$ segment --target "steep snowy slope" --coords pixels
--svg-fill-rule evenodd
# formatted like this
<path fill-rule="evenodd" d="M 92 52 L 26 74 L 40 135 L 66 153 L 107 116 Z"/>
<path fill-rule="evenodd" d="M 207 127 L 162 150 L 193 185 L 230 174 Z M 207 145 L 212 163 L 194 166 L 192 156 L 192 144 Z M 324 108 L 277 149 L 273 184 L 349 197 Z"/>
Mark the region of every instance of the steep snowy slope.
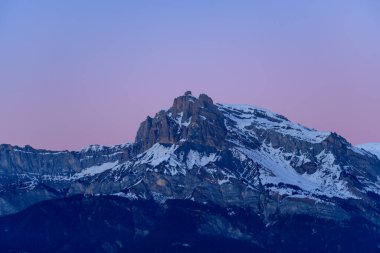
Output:
<path fill-rule="evenodd" d="M 357 145 L 356 147 L 363 149 L 375 155 L 380 159 L 380 143 L 367 143 L 365 144 Z"/>
<path fill-rule="evenodd" d="M 282 116 L 266 110 L 252 106 L 244 105 L 219 105 L 219 109 L 224 113 L 226 118 L 232 121 L 232 124 L 228 124 L 230 132 L 234 133 L 238 133 L 242 136 L 248 136 L 262 143 L 259 149 L 249 149 L 235 139 L 230 139 L 238 146 L 235 148 L 243 154 L 244 158 L 248 157 L 261 165 L 260 178 L 263 185 L 272 185 L 271 189 L 282 194 L 291 194 L 295 190 L 291 188 L 278 188 L 279 184 L 295 186 L 302 190 L 296 195 L 324 195 L 329 197 L 356 198 L 347 187 L 345 182 L 339 177 L 343 170 L 339 165 L 335 163 L 335 156 L 330 152 L 322 149 L 320 153 L 310 152 L 315 150 L 312 144 L 319 144 L 326 140 L 332 133 L 328 132 L 320 132 L 292 122 Z M 277 141 L 271 141 L 271 138 L 262 138 L 262 132 L 269 133 L 273 131 L 272 138 L 276 138 L 276 135 L 285 136 L 286 140 L 279 147 Z M 291 144 L 293 142 L 299 142 L 311 147 L 309 149 L 299 150 L 293 148 L 290 150 L 286 147 L 287 143 Z M 300 173 L 295 169 L 306 165 L 310 168 L 319 166 L 320 170 Z"/>
<path fill-rule="evenodd" d="M 284 135 L 287 135 L 300 140 L 312 143 L 319 143 L 326 139 L 332 132 L 322 132 L 312 129 L 303 126 L 292 122 L 283 116 L 272 112 L 268 110 L 249 105 L 238 105 L 218 104 L 219 109 L 224 113 L 226 117 L 234 121 L 236 129 L 243 132 L 247 132 L 250 128 L 254 127 L 265 130 L 272 130 Z"/>

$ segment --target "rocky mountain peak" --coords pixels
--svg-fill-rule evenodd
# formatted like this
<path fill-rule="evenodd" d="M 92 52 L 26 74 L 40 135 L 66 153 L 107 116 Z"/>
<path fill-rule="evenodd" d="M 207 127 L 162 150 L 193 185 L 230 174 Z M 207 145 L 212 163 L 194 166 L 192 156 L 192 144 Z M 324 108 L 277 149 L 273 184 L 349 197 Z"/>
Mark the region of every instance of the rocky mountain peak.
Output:
<path fill-rule="evenodd" d="M 179 144 L 185 142 L 190 142 L 202 145 L 207 145 L 221 150 L 225 145 L 225 138 L 227 131 L 224 122 L 224 116 L 209 96 L 202 94 L 197 98 L 193 96 L 191 92 L 188 91 L 182 96 L 175 98 L 172 106 L 169 110 L 160 112 L 153 118 L 148 117 L 140 126 L 136 138 L 136 142 L 141 151 L 145 151 L 157 143 L 166 144 Z"/>
<path fill-rule="evenodd" d="M 79 151 L 53 151 L 0 144 L 0 216 L 15 213 L 42 201 L 57 199 L 68 200 L 75 196 L 85 195 L 86 204 L 90 195 L 112 198 L 112 203 L 124 202 L 124 198 L 132 205 L 141 201 L 154 204 L 154 210 L 165 209 L 172 203 L 187 203 L 179 205 L 181 212 L 194 206 L 198 217 L 200 206 L 204 207 L 207 224 L 195 222 L 204 233 L 219 234 L 222 228 L 228 235 L 235 233 L 246 241 L 249 236 L 262 233 L 251 233 L 244 227 L 233 228 L 225 223 L 227 218 L 232 220 L 232 224 L 247 224 L 247 214 L 255 214 L 262 224 L 264 233 L 283 221 L 287 222 L 298 216 L 303 225 L 309 216 L 311 229 L 308 233 L 314 237 L 324 232 L 315 229 L 316 219 L 323 221 L 333 221 L 340 225 L 347 220 L 361 218 L 359 224 L 373 224 L 369 231 L 380 231 L 380 144 L 370 144 L 354 147 L 342 137 L 335 133 L 320 131 L 303 126 L 269 110 L 250 105 L 234 104 L 216 104 L 205 93 L 196 97 L 189 91 L 175 99 L 170 109 L 158 112 L 154 117 L 147 117 L 138 130 L 135 143 L 111 146 L 91 145 Z M 210 215 L 210 206 L 222 212 L 220 219 Z M 11 234 L 8 230 L 0 229 L 0 240 Z M 181 215 L 165 215 L 173 225 L 172 217 L 184 217 Z M 45 220 L 46 210 L 44 206 L 41 220 Z M 15 226 L 2 226 L 0 217 L 0 227 L 11 228 Z M 373 236 L 379 239 L 379 233 L 375 232 Z M 146 230 L 145 224 L 139 231 Z M 22 213 L 19 217 L 29 217 Z M 57 219 L 62 220 L 61 212 Z M 14 219 L 16 225 L 21 223 Z M 380 242 L 376 241 L 377 249 Z M 331 226 L 326 226 L 330 232 Z"/>
<path fill-rule="evenodd" d="M 0 151 L 8 151 L 12 149 L 12 146 L 8 144 L 1 144 L 0 147 Z"/>
<path fill-rule="evenodd" d="M 171 112 L 175 114 L 177 113 L 186 112 L 194 110 L 194 108 L 201 108 L 216 109 L 218 108 L 214 105 L 213 101 L 208 95 L 204 94 L 200 94 L 198 98 L 194 97 L 191 92 L 192 91 L 188 91 L 182 96 L 178 96 L 180 97 L 175 98 L 172 106 L 170 109 Z"/>

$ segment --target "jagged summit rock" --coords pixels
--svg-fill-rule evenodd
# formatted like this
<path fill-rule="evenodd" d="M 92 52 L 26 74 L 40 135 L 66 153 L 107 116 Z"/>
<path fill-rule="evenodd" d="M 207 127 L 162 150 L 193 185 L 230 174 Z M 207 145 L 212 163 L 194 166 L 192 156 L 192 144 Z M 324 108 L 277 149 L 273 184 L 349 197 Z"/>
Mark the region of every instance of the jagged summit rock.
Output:
<path fill-rule="evenodd" d="M 185 96 L 192 96 L 192 92 L 190 91 L 186 91 L 184 95 Z"/>
<path fill-rule="evenodd" d="M 148 117 L 140 126 L 136 138 L 136 143 L 141 147 L 140 151 L 144 151 L 150 148 L 156 143 L 167 144 L 177 144 L 186 141 L 210 146 L 221 149 L 225 146 L 225 138 L 227 131 L 224 122 L 224 116 L 213 102 L 211 98 L 202 93 L 198 98 L 193 97 L 189 91 L 184 94 L 186 95 L 175 98 L 172 107 L 167 111 L 161 111 L 153 118 Z"/>

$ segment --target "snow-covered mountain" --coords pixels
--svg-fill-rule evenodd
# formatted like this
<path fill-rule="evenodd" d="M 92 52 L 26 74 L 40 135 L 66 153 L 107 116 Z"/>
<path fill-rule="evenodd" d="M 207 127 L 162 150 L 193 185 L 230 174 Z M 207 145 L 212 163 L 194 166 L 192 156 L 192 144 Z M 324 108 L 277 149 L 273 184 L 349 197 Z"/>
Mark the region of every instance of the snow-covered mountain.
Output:
<path fill-rule="evenodd" d="M 284 215 L 304 215 L 315 218 L 343 222 L 358 217 L 380 227 L 380 157 L 373 155 L 380 150 L 378 144 L 354 147 L 342 137 L 335 133 L 317 131 L 292 122 L 283 116 L 254 106 L 242 105 L 215 104 L 209 96 L 202 94 L 197 98 L 187 91 L 183 96 L 176 98 L 171 108 L 160 112 L 141 123 L 134 143 L 109 147 L 93 145 L 80 151 L 68 151 L 56 152 L 4 145 L 0 145 L 0 214 L 4 215 L 18 212 L 29 206 L 42 201 L 79 195 L 106 196 L 118 196 L 133 201 L 153 201 L 162 206 L 170 200 L 184 200 L 202 204 L 208 203 L 229 210 L 233 208 L 249 208 L 268 226 Z"/>
<path fill-rule="evenodd" d="M 357 147 L 369 152 L 375 155 L 380 159 L 380 143 L 367 143 L 365 144 L 357 145 Z"/>

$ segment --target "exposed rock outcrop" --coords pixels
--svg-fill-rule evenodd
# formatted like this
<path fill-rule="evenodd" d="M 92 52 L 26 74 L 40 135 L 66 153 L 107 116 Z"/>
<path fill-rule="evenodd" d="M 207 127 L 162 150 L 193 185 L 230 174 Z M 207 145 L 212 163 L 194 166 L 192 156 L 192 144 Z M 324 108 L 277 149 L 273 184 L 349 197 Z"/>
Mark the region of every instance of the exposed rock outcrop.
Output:
<path fill-rule="evenodd" d="M 200 94 L 199 98 L 195 98 L 190 92 L 186 92 L 184 96 L 176 98 L 171 108 L 167 111 L 160 111 L 154 118 L 148 117 L 141 125 L 137 133 L 136 140 L 136 144 L 141 148 L 140 152 L 147 150 L 157 143 L 168 144 L 178 144 L 185 141 L 213 147 L 219 149 L 223 149 L 226 145 L 225 138 L 227 131 L 224 122 L 224 115 L 219 111 L 217 106 L 213 102 L 211 98 L 204 94 Z"/>

